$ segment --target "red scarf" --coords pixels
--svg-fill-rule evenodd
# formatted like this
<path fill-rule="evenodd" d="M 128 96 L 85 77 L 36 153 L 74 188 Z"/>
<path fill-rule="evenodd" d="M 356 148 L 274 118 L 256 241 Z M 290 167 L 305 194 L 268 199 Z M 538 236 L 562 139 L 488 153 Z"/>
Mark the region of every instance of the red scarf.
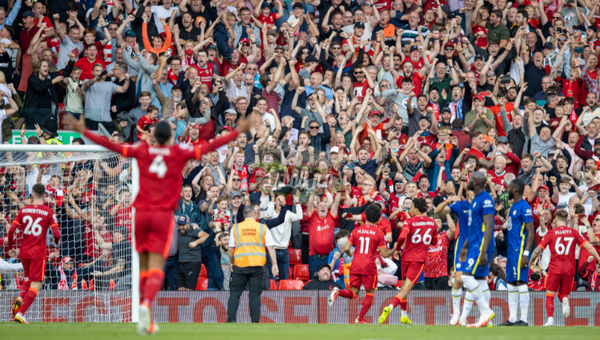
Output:
<path fill-rule="evenodd" d="M 240 178 L 241 182 L 240 187 L 240 191 L 248 191 L 248 177 L 249 179 L 248 166 L 244 165 L 240 168 L 238 168 L 234 163 L 233 168 L 236 172 Z"/>
<path fill-rule="evenodd" d="M 168 80 L 166 80 L 172 84 L 172 85 L 176 85 L 178 81 L 178 76 L 173 73 L 171 69 L 169 69 L 168 74 Z"/>

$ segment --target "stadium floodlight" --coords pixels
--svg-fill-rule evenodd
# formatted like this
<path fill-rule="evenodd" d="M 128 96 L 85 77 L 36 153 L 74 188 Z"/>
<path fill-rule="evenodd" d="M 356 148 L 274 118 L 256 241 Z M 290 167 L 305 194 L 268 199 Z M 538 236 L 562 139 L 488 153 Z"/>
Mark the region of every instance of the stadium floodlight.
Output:
<path fill-rule="evenodd" d="M 99 145 L 30 145 L 0 144 L 0 167 L 7 168 L 3 175 L 4 181 L 0 189 L 3 195 L 5 187 L 18 195 L 10 193 L 11 203 L 11 221 L 20 201 L 26 203 L 33 185 L 39 182 L 45 185 L 49 204 L 55 209 L 61 232 L 61 245 L 54 244 L 50 234 L 48 238 L 49 258 L 47 262 L 46 275 L 40 294 L 47 293 L 49 297 L 56 297 L 68 290 L 94 289 L 94 294 L 101 295 L 110 290 L 118 291 L 131 302 L 131 316 L 124 311 L 130 306 L 121 306 L 124 312 L 121 320 L 139 321 L 139 257 L 134 247 L 135 242 L 130 204 L 139 190 L 139 170 L 135 159 L 125 158 Z M 3 275 L 5 294 L 16 297 L 23 275 Z M 131 247 L 117 247 L 111 233 L 126 228 Z M 96 314 L 86 321 L 106 321 L 109 316 Z M 41 321 L 42 312 L 30 313 L 30 321 Z M 10 311 L 7 307 L 0 314 L 0 320 L 8 320 Z M 92 272 L 103 272 L 111 269 L 113 273 L 103 276 L 94 276 Z M 132 250 L 129 254 L 123 254 L 123 248 Z M 131 198 L 121 201 L 123 196 Z"/>

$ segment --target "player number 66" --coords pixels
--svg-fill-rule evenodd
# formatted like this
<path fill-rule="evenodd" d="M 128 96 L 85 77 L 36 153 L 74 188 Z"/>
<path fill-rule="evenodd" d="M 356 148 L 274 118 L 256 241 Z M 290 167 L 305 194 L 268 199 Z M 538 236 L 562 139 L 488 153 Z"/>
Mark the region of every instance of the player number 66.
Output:
<path fill-rule="evenodd" d="M 423 244 L 428 245 L 431 243 L 432 237 L 430 234 L 431 230 L 432 229 L 428 229 L 422 237 L 419 233 L 422 229 L 417 229 L 414 234 L 411 240 L 413 244 L 417 244 L 423 242 Z"/>

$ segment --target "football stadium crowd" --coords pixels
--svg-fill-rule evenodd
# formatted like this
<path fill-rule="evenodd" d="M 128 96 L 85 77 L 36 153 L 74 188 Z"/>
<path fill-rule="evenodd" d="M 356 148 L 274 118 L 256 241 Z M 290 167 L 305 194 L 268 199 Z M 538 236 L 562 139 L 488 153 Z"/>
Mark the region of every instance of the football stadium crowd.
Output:
<path fill-rule="evenodd" d="M 0 111 L 2 143 L 21 137 L 22 144 L 60 144 L 63 114 L 84 115 L 86 126 L 120 143 L 153 143 L 152 130 L 161 119 L 170 122 L 177 142 L 202 145 L 233 130 L 238 119 L 250 117 L 256 121 L 249 133 L 185 166 L 183 187 L 163 189 L 181 192 L 167 264 L 165 290 L 228 290 L 232 273 L 227 253 L 231 227 L 243 220 L 242 207 L 255 204 L 274 241 L 280 275 L 264 278 L 266 289 L 318 289 L 345 288 L 352 259 L 343 250 L 359 215 L 371 204 L 379 204 L 384 215 L 378 224 L 391 248 L 397 240 L 414 198 L 425 198 L 439 231 L 438 243 L 430 245 L 423 274 L 414 289 L 450 290 L 454 280 L 455 240 L 461 229 L 456 215 L 439 213 L 452 203 L 469 199 L 467 183 L 476 170 L 487 174 L 487 189 L 497 202 L 494 230 L 495 255 L 489 259 L 491 290 L 506 290 L 505 275 L 509 208 L 508 184 L 517 177 L 526 184 L 524 195 L 533 212 L 536 245 L 554 225 L 554 213 L 566 209 L 576 229 L 600 251 L 600 216 L 597 197 L 600 190 L 600 81 L 598 69 L 600 14 L 600 0 L 489 0 L 107 0 L 62 0 L 42 1 L 0 0 Z M 115 155 L 96 161 L 81 156 L 76 162 L 2 167 L 0 175 L 2 266 L 19 262 L 18 250 L 7 248 L 7 229 L 18 210 L 31 202 L 31 187 L 38 182 L 46 185 L 47 201 L 56 213 L 62 237 L 58 246 L 49 234 L 45 289 L 107 289 L 131 290 L 132 165 L 129 159 Z M 599 290 L 600 266 L 582 249 L 574 289 Z M 397 289 L 402 257 L 399 251 L 390 258 L 377 258 L 380 289 Z M 550 254 L 543 252 L 529 272 L 529 289 L 542 291 Z M 3 288 L 18 288 L 23 275 L 2 273 Z M 25 131 L 35 129 L 36 135 L 25 137 Z M 85 144 L 79 137 L 72 144 Z"/>

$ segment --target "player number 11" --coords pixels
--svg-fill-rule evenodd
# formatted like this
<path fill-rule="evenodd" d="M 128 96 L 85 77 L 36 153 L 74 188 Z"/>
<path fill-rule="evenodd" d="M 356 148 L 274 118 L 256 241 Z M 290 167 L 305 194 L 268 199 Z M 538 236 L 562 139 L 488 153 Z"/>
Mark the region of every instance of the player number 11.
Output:
<path fill-rule="evenodd" d="M 368 254 L 370 239 L 370 238 L 361 237 L 359 238 L 360 242 L 360 251 L 358 251 L 362 254 Z"/>

